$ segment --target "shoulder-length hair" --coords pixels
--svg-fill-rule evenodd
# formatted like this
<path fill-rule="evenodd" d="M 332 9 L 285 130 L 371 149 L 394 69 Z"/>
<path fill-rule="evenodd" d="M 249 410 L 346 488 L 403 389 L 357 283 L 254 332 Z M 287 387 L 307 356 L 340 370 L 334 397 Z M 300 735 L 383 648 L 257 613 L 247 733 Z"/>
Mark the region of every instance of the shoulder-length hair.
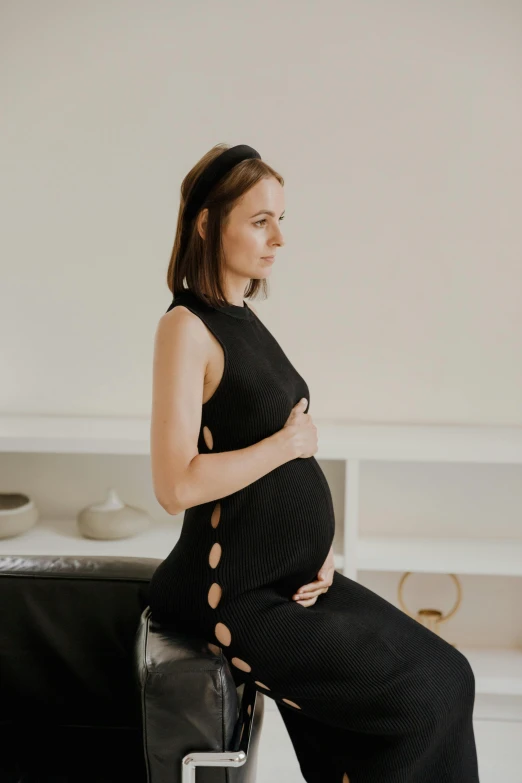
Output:
<path fill-rule="evenodd" d="M 204 169 L 230 145 L 219 143 L 210 149 L 194 166 L 184 178 L 181 185 L 180 204 L 175 238 L 167 275 L 167 284 L 174 297 L 186 287 L 212 306 L 221 306 L 227 304 L 223 288 L 224 255 L 222 241 L 222 230 L 232 209 L 241 196 L 263 178 L 274 177 L 284 186 L 284 178 L 263 160 L 255 158 L 243 160 L 224 176 L 211 191 L 191 225 L 185 251 L 182 258 L 178 258 L 185 207 L 192 187 Z M 267 299 L 267 280 L 251 279 L 245 293 L 245 297 L 255 297 L 261 289 Z M 199 214 L 203 208 L 208 208 L 208 215 L 205 241 L 201 237 L 196 227 Z"/>

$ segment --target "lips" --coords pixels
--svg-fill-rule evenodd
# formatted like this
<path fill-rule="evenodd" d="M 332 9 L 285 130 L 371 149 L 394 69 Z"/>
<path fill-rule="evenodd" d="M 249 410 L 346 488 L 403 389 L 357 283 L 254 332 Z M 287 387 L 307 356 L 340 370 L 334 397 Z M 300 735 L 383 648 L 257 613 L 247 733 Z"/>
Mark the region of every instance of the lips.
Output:
<path fill-rule="evenodd" d="M 265 260 L 274 260 L 275 256 L 268 256 L 266 257 L 261 257 Z"/>

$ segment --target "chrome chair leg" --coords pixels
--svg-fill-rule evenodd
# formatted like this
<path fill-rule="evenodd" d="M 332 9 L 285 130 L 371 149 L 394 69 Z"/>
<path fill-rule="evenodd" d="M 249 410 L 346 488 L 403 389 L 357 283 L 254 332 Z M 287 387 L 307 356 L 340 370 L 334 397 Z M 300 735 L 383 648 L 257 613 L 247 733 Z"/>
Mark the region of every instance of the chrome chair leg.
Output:
<path fill-rule="evenodd" d="M 196 769 L 201 766 L 216 767 L 239 767 L 245 764 L 247 760 L 257 696 L 257 690 L 249 684 L 245 684 L 239 710 L 238 718 L 235 726 L 231 743 L 231 749 L 226 751 L 197 751 L 186 754 L 181 762 L 182 774 L 182 783 L 196 783 Z"/>

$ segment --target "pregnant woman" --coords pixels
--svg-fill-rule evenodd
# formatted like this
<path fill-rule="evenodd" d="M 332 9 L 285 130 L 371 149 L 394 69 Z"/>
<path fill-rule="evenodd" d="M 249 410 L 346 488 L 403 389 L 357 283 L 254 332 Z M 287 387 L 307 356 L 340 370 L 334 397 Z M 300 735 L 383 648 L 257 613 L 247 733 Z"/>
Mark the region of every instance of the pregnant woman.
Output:
<path fill-rule="evenodd" d="M 278 249 L 285 243 L 280 229 L 284 204 L 283 178 L 248 145 L 219 145 L 212 148 L 183 179 L 177 231 L 167 279 L 174 300 L 159 322 L 155 339 L 151 453 L 154 489 L 159 502 L 170 514 L 185 512 L 180 539 L 154 573 L 150 586 L 151 617 L 205 638 L 214 652 L 224 652 L 237 683 L 248 681 L 277 705 L 294 747 L 304 779 L 309 783 L 477 783 L 479 779 L 472 719 L 475 690 L 474 675 L 466 658 L 446 641 L 367 588 L 333 569 L 334 512 L 328 483 L 316 459 L 317 432 L 311 418 L 309 388 L 251 305 L 244 300 L 264 290 Z M 286 312 L 297 326 L 303 317 L 288 304 Z"/>

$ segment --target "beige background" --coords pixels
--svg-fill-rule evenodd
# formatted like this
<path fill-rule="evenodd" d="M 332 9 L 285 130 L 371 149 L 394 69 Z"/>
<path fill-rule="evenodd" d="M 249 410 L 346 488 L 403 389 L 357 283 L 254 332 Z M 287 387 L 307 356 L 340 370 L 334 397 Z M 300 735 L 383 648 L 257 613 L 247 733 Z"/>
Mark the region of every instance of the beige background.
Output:
<path fill-rule="evenodd" d="M 429 2 L 285 2 L 270 0 L 262 3 L 212 2 L 47 2 L 3 0 L 1 11 L 0 92 L 3 104 L 1 202 L 0 412 L 96 415 L 149 415 L 153 337 L 157 321 L 171 302 L 165 276 L 173 240 L 181 179 L 201 155 L 219 141 L 251 144 L 286 177 L 285 246 L 272 269 L 270 299 L 258 305 L 260 315 L 310 386 L 312 417 L 362 422 L 522 424 L 522 282 L 520 205 L 522 200 L 522 7 L 517 0 Z"/>

